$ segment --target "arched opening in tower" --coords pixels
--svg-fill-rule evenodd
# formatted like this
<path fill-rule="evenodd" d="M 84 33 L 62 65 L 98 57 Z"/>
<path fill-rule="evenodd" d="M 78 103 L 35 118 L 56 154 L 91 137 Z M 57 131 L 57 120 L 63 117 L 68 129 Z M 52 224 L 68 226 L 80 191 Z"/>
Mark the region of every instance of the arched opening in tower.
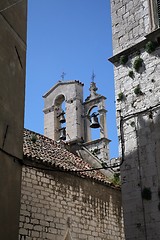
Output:
<path fill-rule="evenodd" d="M 100 117 L 98 112 L 99 108 L 96 106 L 94 106 L 94 107 L 90 109 L 89 115 L 90 121 L 90 137 L 91 141 L 95 140 L 100 138 Z"/>
<path fill-rule="evenodd" d="M 65 96 L 61 94 L 62 95 L 57 96 L 57 98 L 55 100 L 55 105 L 54 103 L 55 109 L 54 107 L 55 111 L 55 117 L 54 121 L 55 125 L 55 128 L 54 128 L 56 132 L 55 136 L 55 140 L 66 140 L 66 120 L 65 115 L 66 111 L 65 102 Z"/>

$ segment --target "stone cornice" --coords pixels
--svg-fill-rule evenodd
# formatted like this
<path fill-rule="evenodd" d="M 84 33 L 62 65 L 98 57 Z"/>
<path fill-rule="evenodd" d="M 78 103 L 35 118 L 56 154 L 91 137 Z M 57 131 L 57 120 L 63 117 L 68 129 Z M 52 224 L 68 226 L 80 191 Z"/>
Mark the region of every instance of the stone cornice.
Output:
<path fill-rule="evenodd" d="M 94 102 L 94 100 L 97 104 L 97 100 L 98 101 L 102 99 L 106 100 L 106 97 L 102 95 L 96 95 L 98 96 L 92 99 L 86 100 L 85 101 L 83 104 L 84 105 L 91 103 L 89 102 Z"/>
<path fill-rule="evenodd" d="M 92 141 L 91 141 L 83 143 L 84 146 L 86 146 L 94 144 L 101 142 L 105 142 L 108 143 L 112 141 L 107 138 L 100 138 Z"/>
<path fill-rule="evenodd" d="M 132 54 L 145 46 L 145 45 L 149 40 L 152 41 L 157 41 L 157 37 L 158 39 L 160 36 L 160 28 L 156 29 L 157 30 L 150 32 L 152 33 L 147 34 L 143 40 L 128 48 L 124 50 L 123 50 L 117 54 L 113 56 L 108 59 L 111 63 L 116 64 L 114 63 L 119 62 L 120 56 L 124 55 L 128 55 Z"/>

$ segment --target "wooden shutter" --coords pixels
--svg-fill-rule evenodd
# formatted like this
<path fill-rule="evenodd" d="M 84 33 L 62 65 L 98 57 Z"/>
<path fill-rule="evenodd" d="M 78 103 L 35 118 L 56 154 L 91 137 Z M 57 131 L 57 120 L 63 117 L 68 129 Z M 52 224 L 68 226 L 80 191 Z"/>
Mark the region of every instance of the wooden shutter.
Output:
<path fill-rule="evenodd" d="M 160 0 L 157 0 L 157 7 L 158 13 L 159 25 L 160 27 Z"/>

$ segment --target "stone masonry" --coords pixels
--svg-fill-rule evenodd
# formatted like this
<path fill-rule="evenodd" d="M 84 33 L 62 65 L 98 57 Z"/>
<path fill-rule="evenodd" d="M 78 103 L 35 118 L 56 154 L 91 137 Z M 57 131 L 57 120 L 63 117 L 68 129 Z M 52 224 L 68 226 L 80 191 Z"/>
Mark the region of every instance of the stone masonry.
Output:
<path fill-rule="evenodd" d="M 154 240 L 160 238 L 160 166 L 159 162 L 160 150 L 160 135 L 159 131 L 160 121 L 160 53 L 159 41 L 160 33 L 158 26 L 156 1 L 149 1 L 145 0 L 137 1 L 117 1 L 111 1 L 113 33 L 113 43 L 114 55 L 110 60 L 114 65 L 115 87 L 117 118 L 117 122 L 120 145 L 119 146 L 120 154 L 122 158 L 121 174 L 122 182 L 122 200 L 124 212 L 125 234 L 127 240 Z M 149 45 L 154 48 L 148 50 Z M 139 65 L 137 68 L 137 61 Z"/>
<path fill-rule="evenodd" d="M 22 171 L 22 192 L 21 203 L 19 240 L 65 240 L 69 239 L 76 240 L 120 240 L 124 239 L 123 216 L 121 202 L 121 192 L 119 186 L 114 185 L 106 176 L 99 171 L 93 170 L 92 166 L 77 156 L 65 149 L 64 144 L 56 142 L 44 136 L 28 130 L 24 130 L 24 146 L 23 144 L 24 155 Z"/>
<path fill-rule="evenodd" d="M 65 173 L 58 172 L 48 173 L 34 169 L 23 167 L 22 186 L 21 212 L 20 217 L 20 240 L 38 240 L 42 239 L 59 240 L 63 239 L 68 229 L 72 238 L 72 239 L 103 240 L 101 239 L 112 240 L 123 240 L 123 232 L 122 213 L 121 204 L 121 196 L 120 191 L 105 186 L 101 184 Z"/>
<path fill-rule="evenodd" d="M 129 0 L 131 1 L 125 0 L 112 0 L 111 3 L 112 24 L 113 44 L 113 50 L 114 54 L 116 54 L 121 51 L 127 48 L 144 39 L 147 34 L 149 33 L 151 26 L 151 11 L 150 7 L 154 1 L 150 0 Z"/>
<path fill-rule="evenodd" d="M 117 99 L 119 93 L 123 93 L 125 98 L 121 101 L 117 100 L 117 120 L 119 131 L 119 139 L 122 134 L 125 148 L 124 162 L 121 168 L 122 182 L 122 187 L 124 214 L 126 217 L 126 227 L 127 225 L 126 233 L 127 239 L 146 239 L 147 235 L 151 239 L 157 239 L 160 235 L 160 222 L 159 201 L 160 203 L 159 194 L 159 189 L 160 185 L 159 178 L 159 173 L 160 167 L 158 159 L 159 159 L 160 139 L 159 129 L 160 119 L 160 106 L 159 102 L 160 98 L 160 87 L 159 83 L 160 69 L 160 63 L 159 56 L 160 52 L 158 48 L 153 55 L 148 54 L 142 48 L 140 57 L 143 59 L 144 63 L 141 74 L 134 72 L 134 80 L 127 75 L 131 68 L 129 65 L 133 63 L 138 56 L 130 55 L 130 62 L 125 66 L 120 65 L 115 68 L 116 88 L 116 95 Z M 149 188 L 152 193 L 152 199 L 148 201 L 142 198 L 142 193 L 145 188 Z M 138 85 L 140 88 L 140 94 L 134 93 Z M 131 230 L 135 233 L 130 235 L 130 234 Z M 120 130 L 120 120 L 122 125 Z M 121 144 L 120 146 L 120 153 L 121 151 Z"/>

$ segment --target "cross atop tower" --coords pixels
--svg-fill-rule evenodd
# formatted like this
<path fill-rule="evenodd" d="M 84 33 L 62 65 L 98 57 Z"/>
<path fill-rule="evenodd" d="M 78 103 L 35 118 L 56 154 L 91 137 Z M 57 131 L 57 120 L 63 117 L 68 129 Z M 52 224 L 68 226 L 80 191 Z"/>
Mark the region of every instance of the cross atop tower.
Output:
<path fill-rule="evenodd" d="M 67 74 L 64 72 L 62 72 L 61 76 L 62 80 L 64 80 L 64 76 Z"/>
<path fill-rule="evenodd" d="M 94 73 L 94 70 L 92 73 L 92 78 L 91 76 L 92 81 L 93 83 L 96 76 Z"/>

